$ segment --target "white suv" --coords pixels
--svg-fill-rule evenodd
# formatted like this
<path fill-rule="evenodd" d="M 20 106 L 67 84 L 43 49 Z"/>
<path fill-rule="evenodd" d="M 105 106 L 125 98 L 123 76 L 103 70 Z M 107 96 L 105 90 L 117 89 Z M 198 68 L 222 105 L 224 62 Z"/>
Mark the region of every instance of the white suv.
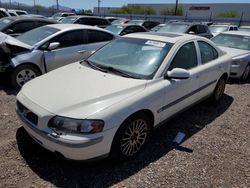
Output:
<path fill-rule="evenodd" d="M 205 38 L 192 35 L 168 33 L 138 33 L 131 34 L 111 42 L 97 51 L 85 61 L 75 63 L 58 69 L 25 84 L 17 96 L 17 113 L 24 122 L 24 127 L 34 140 L 49 150 L 60 154 L 66 158 L 76 160 L 85 160 L 100 157 L 111 156 L 117 158 L 128 158 L 137 154 L 145 145 L 152 129 L 177 113 L 189 107 L 199 101 L 208 97 L 212 97 L 214 101 L 218 101 L 223 95 L 230 68 L 231 58 L 214 45 L 211 41 Z"/>

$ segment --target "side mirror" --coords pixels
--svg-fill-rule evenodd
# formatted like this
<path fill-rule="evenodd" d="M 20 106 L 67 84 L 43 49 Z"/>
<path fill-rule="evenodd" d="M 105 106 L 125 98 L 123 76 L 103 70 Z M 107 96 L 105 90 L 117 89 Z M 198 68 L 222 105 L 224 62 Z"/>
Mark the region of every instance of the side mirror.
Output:
<path fill-rule="evenodd" d="M 53 42 L 49 44 L 48 50 L 53 50 L 59 47 L 60 45 L 60 43 L 58 42 Z"/>
<path fill-rule="evenodd" d="M 193 31 L 189 31 L 188 34 L 195 34 L 195 32 Z"/>
<path fill-rule="evenodd" d="M 191 76 L 190 75 L 189 71 L 186 70 L 181 68 L 175 68 L 172 70 L 167 72 L 167 76 L 166 74 L 165 78 L 176 79 L 187 79 Z"/>
<path fill-rule="evenodd" d="M 5 33 L 8 34 L 12 34 L 14 31 L 11 29 L 7 29 Z"/>

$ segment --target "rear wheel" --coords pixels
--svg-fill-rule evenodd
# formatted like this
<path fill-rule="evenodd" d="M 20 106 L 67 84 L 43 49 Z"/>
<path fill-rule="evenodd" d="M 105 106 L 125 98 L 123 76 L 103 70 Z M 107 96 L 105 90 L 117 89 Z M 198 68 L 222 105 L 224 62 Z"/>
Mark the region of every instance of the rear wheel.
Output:
<path fill-rule="evenodd" d="M 224 76 L 220 78 L 219 81 L 218 81 L 212 96 L 212 100 L 215 102 L 218 102 L 220 100 L 224 93 L 226 84 L 226 77 Z"/>
<path fill-rule="evenodd" d="M 15 89 L 19 89 L 20 88 L 26 83 L 31 80 L 40 75 L 40 74 L 39 70 L 35 67 L 31 65 L 27 64 L 23 64 L 25 65 L 20 65 L 10 72 L 10 78 L 11 84 Z"/>
<path fill-rule="evenodd" d="M 250 73 L 250 65 L 247 65 L 247 67 L 245 69 L 241 79 L 243 80 L 241 81 L 246 81 Z"/>
<path fill-rule="evenodd" d="M 121 159 L 130 158 L 134 156 L 141 151 L 147 142 L 148 141 L 151 130 L 151 123 L 149 119 L 143 114 L 136 114 L 125 121 L 118 130 L 116 134 L 112 145 L 111 152 L 111 157 L 117 159 Z"/>

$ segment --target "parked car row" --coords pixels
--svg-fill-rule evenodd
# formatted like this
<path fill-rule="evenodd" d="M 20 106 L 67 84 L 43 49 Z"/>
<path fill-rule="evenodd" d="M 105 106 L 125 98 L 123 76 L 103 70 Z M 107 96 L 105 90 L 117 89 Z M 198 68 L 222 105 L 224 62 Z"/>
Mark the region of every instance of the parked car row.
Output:
<path fill-rule="evenodd" d="M 35 28 L 20 35 L 15 38 L 5 33 L 0 33 L 0 72 L 7 72 L 14 87 L 21 89 L 17 96 L 16 112 L 24 123 L 24 127 L 34 140 L 47 149 L 68 159 L 79 160 L 95 159 L 109 156 L 116 159 L 120 159 L 133 157 L 143 149 L 148 141 L 153 128 L 157 127 L 178 113 L 200 101 L 209 98 L 214 102 L 218 102 L 224 94 L 226 83 L 229 77 L 241 78 L 246 81 L 250 71 L 250 32 L 236 31 L 223 32 L 212 38 L 208 25 L 203 23 L 172 21 L 160 26 L 156 32 L 147 32 L 160 23 L 139 20 L 129 21 L 125 24 L 110 25 L 105 29 L 84 24 L 80 24 L 80 20 L 89 19 L 89 16 L 68 16 L 60 21 L 70 23 L 50 24 Z"/>

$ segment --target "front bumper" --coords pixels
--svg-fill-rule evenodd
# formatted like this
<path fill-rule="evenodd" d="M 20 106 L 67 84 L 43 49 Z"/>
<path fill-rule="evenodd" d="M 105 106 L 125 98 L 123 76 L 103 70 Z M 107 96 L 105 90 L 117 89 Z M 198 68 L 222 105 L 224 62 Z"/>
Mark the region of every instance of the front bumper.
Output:
<path fill-rule="evenodd" d="M 241 78 L 243 74 L 245 67 L 244 67 L 241 65 L 231 65 L 230 74 L 230 78 Z"/>
<path fill-rule="evenodd" d="M 23 126 L 30 136 L 38 143 L 43 147 L 52 152 L 62 155 L 64 158 L 74 160 L 87 160 L 99 158 L 108 156 L 111 147 L 112 141 L 116 131 L 116 128 L 108 130 L 98 134 L 94 134 L 84 135 L 75 139 L 70 139 L 70 136 L 66 139 L 52 131 L 51 129 L 47 128 L 40 129 L 39 127 L 30 121 L 17 109 L 15 110 L 23 123 Z"/>

